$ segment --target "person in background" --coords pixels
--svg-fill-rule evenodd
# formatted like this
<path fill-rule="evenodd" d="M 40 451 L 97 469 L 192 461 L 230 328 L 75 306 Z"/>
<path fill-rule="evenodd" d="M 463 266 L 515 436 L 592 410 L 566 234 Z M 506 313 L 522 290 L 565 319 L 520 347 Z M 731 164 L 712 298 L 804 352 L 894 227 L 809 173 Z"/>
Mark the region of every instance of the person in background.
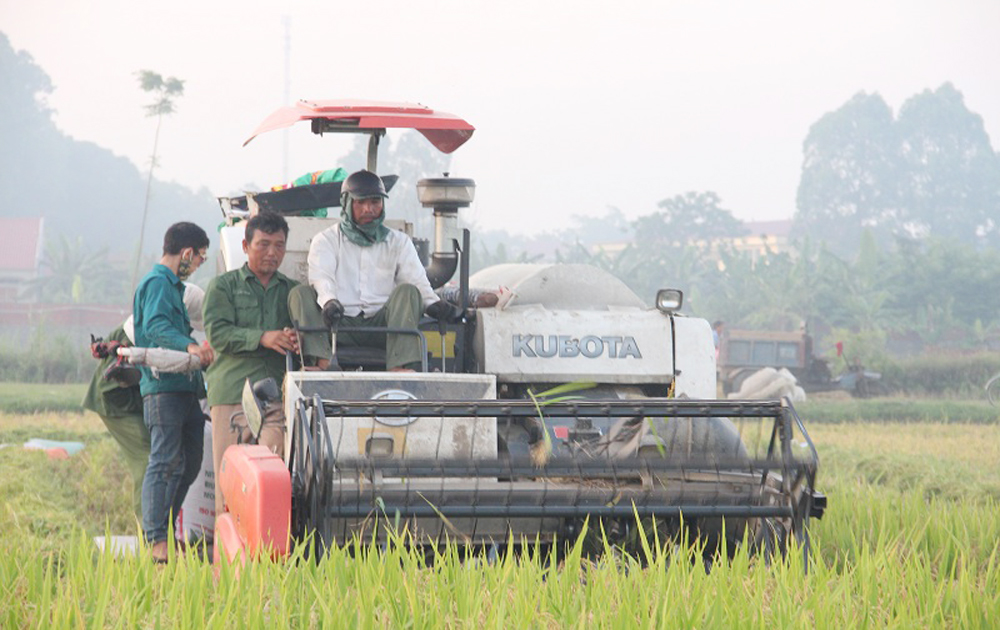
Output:
<path fill-rule="evenodd" d="M 141 521 L 142 515 L 142 486 L 150 450 L 149 432 L 143 421 L 143 404 L 138 382 L 131 382 L 106 377 L 107 370 L 118 361 L 113 349 L 116 345 L 131 346 L 131 340 L 125 332 L 124 326 L 120 325 L 110 332 L 104 340 L 112 350 L 102 352 L 94 349 L 95 358 L 102 357 L 92 377 L 82 404 L 84 408 L 95 412 L 101 419 L 120 449 L 133 482 L 132 501 L 135 517 Z"/>
<path fill-rule="evenodd" d="M 724 327 L 724 322 L 720 320 L 715 320 L 712 325 L 713 342 L 714 342 L 716 363 L 718 363 L 720 352 L 721 340 Z"/>
<path fill-rule="evenodd" d="M 189 373 L 154 373 L 150 368 L 141 367 L 140 391 L 143 397 L 143 418 L 150 435 L 150 456 L 143 483 L 142 500 L 144 537 L 151 546 L 151 554 L 156 562 L 166 562 L 168 557 L 168 529 L 171 518 L 178 513 L 188 489 L 200 470 L 204 438 L 204 418 L 198 396 L 204 392 L 204 383 L 200 371 Z M 140 282 L 135 292 L 133 306 L 135 345 L 139 347 L 157 347 L 187 352 L 198 357 L 203 367 L 210 365 L 213 357 L 211 349 L 197 344 L 191 335 L 193 329 L 182 298 L 186 288 L 183 283 L 206 259 L 209 240 L 203 229 L 192 223 L 182 222 L 172 225 L 165 233 L 162 258 Z"/>

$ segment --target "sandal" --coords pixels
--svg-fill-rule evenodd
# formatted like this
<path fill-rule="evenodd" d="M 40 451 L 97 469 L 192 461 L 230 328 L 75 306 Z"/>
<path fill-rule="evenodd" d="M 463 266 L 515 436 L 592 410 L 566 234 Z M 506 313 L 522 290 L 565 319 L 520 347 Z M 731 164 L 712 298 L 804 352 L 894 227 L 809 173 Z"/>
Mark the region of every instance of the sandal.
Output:
<path fill-rule="evenodd" d="M 168 564 L 168 558 L 169 549 L 167 541 L 158 541 L 151 546 L 150 551 L 152 559 L 155 564 Z"/>

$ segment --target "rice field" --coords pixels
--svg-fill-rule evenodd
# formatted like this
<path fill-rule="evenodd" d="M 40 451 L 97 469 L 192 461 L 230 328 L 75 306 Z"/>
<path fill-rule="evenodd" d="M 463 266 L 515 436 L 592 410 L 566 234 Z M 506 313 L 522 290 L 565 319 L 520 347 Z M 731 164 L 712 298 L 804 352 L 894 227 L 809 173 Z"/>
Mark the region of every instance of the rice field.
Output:
<path fill-rule="evenodd" d="M 739 549 L 732 560 L 716 562 L 709 572 L 685 545 L 660 545 L 650 536 L 637 557 L 611 552 L 594 562 L 581 557 L 578 549 L 557 565 L 543 555 L 502 555 L 494 562 L 463 558 L 460 549 L 445 550 L 432 562 L 398 544 L 382 549 L 335 550 L 318 563 L 303 559 L 303 546 L 287 562 L 253 562 L 237 577 L 234 567 L 208 565 L 192 553 L 167 566 L 154 566 L 145 554 L 124 558 L 96 550 L 91 537 L 107 532 L 132 534 L 126 474 L 98 418 L 76 414 L 12 415 L 0 415 L 0 444 L 35 437 L 76 439 L 88 445 L 80 455 L 60 462 L 17 448 L 0 448 L 0 627 L 259 627 L 360 628 L 767 627 L 849 628 L 862 627 L 994 628 L 1000 620 L 1000 424 L 955 422 L 859 422 L 807 425 L 821 455 L 819 487 L 829 496 L 829 507 L 822 521 L 813 521 L 810 569 L 807 575 L 799 552 L 769 566 Z"/>

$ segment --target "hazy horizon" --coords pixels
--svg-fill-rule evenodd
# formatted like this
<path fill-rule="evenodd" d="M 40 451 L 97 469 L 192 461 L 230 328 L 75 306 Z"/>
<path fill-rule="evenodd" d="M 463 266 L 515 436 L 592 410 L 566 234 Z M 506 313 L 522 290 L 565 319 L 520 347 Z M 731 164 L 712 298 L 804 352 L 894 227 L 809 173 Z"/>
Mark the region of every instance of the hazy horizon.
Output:
<path fill-rule="evenodd" d="M 95 3 L 72 0 L 0 4 L 0 27 L 15 49 L 26 51 L 51 78 L 54 89 L 48 100 L 59 128 L 72 137 L 100 145 L 146 169 L 156 123 L 141 109 L 150 98 L 139 89 L 134 73 L 144 68 L 185 80 L 185 93 L 161 131 L 157 177 L 220 195 L 278 184 L 285 180 L 282 133 L 271 133 L 241 146 L 263 118 L 284 103 L 286 15 L 290 22 L 289 98 L 361 98 L 418 102 L 461 116 L 478 128 L 473 138 L 453 155 L 451 173 L 478 181 L 477 202 L 467 216 L 484 228 L 526 233 L 562 227 L 572 214 L 598 216 L 614 205 L 631 218 L 654 211 L 659 200 L 689 191 L 715 191 L 737 218 L 754 222 L 792 217 L 801 166 L 801 147 L 811 124 L 861 91 L 879 93 L 894 111 L 915 94 L 951 81 L 964 95 L 967 108 L 982 116 L 992 141 L 1000 135 L 1000 72 L 990 60 L 1000 58 L 1000 2 L 847 2 L 819 6 L 789 1 L 734 5 L 723 2 L 627 2 L 615 7 L 591 2 L 506 3 L 502 9 L 482 2 L 371 3 L 333 8 L 296 0 L 278 4 L 224 0 L 209 4 L 180 0 L 159 10 L 117 0 Z M 288 179 L 311 170 L 334 167 L 351 146 L 349 137 L 315 137 L 301 124 L 290 131 Z"/>

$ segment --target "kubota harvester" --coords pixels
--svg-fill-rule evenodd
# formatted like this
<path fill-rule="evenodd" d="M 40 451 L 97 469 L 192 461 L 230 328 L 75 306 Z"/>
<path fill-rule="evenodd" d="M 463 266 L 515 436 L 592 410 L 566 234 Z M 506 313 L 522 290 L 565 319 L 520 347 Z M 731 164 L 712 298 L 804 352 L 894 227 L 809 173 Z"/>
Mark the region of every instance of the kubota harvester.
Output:
<path fill-rule="evenodd" d="M 354 540 L 384 542 L 390 527 L 405 528 L 413 545 L 436 545 L 448 540 L 467 545 L 547 544 L 574 539 L 588 519 L 593 532 L 599 520 L 611 543 L 626 543 L 634 536 L 637 519 L 676 534 L 683 527 L 706 540 L 708 550 L 746 538 L 763 550 L 782 550 L 791 536 L 806 544 L 809 519 L 822 515 L 826 499 L 815 491 L 818 458 L 806 430 L 789 401 L 716 400 L 716 355 L 708 322 L 681 314 L 682 293 L 661 289 L 651 307 L 617 278 L 591 265 L 503 264 L 469 274 L 470 233 L 459 226 L 459 212 L 474 201 L 474 181 L 443 176 L 416 181 L 419 201 L 435 215 L 434 239 L 425 263 L 433 286 L 455 301 L 461 314 L 450 321 L 425 320 L 414 333 L 425 343 L 426 366 L 416 373 L 387 372 L 381 353 L 340 347 L 335 355 L 342 371 L 303 371 L 294 359 L 273 403 L 284 405 L 287 427 L 283 461 L 259 446 L 231 446 L 219 475 L 228 510 L 217 519 L 216 547 L 231 559 L 269 547 L 284 554 L 291 538 L 314 536 L 320 550 Z M 308 120 L 314 133 L 350 132 L 369 135 L 368 169 L 377 172 L 378 141 L 392 128 L 415 129 L 441 151 L 451 153 L 471 138 L 475 129 L 463 119 L 419 105 L 352 101 L 304 101 L 273 113 L 253 135 Z M 228 225 L 222 229 L 222 264 L 227 271 L 243 265 L 241 218 L 263 210 L 283 213 L 291 228 L 282 273 L 306 283 L 305 259 L 311 237 L 338 219 L 301 216 L 316 208 L 340 206 L 340 182 L 220 199 Z M 258 403 L 247 387 L 248 417 Z M 386 214 L 393 216 L 391 191 Z M 395 176 L 381 175 L 390 186 Z"/>

